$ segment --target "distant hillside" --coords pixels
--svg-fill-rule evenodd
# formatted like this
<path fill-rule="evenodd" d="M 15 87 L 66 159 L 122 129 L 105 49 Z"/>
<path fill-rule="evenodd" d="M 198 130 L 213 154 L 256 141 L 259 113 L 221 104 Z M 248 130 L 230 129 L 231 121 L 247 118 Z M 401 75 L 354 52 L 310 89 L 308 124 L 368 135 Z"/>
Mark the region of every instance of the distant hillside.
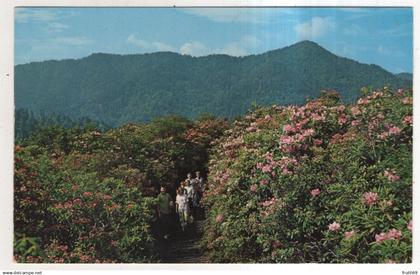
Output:
<path fill-rule="evenodd" d="M 36 112 L 43 111 L 64 114 L 72 118 L 85 117 L 115 125 L 131 121 L 148 121 L 155 117 L 171 113 L 175 113 L 191 118 L 205 112 L 221 116 L 232 117 L 244 113 L 253 102 L 264 105 L 276 103 L 280 104 L 303 103 L 307 97 L 317 97 L 321 89 L 336 89 L 347 102 L 359 97 L 360 88 L 364 86 L 381 87 L 385 85 L 393 87 L 410 87 L 412 81 L 395 75 L 376 65 L 363 64 L 349 59 L 336 56 L 313 42 L 303 41 L 291 46 L 257 55 L 242 57 L 233 57 L 225 55 L 213 55 L 202 57 L 194 57 L 168 52 L 130 55 L 94 54 L 82 59 L 38 62 L 15 66 L 15 93 L 16 107 L 32 110 Z"/>
<path fill-rule="evenodd" d="M 412 73 L 408 73 L 405 72 L 401 73 L 395 75 L 401 79 L 412 81 L 413 79 L 413 75 Z"/>

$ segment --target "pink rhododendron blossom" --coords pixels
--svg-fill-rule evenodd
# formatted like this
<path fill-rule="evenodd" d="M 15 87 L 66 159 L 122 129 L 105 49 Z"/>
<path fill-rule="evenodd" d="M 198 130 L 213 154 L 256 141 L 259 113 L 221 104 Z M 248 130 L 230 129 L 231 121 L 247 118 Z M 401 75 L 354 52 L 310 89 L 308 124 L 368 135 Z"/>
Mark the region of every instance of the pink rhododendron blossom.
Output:
<path fill-rule="evenodd" d="M 411 116 L 405 116 L 403 119 L 403 123 L 408 125 L 412 125 L 413 123 L 413 117 Z"/>
<path fill-rule="evenodd" d="M 321 145 L 322 144 L 322 140 L 320 139 L 315 139 L 313 142 L 314 145 L 317 146 Z"/>
<path fill-rule="evenodd" d="M 272 199 L 264 201 L 263 203 L 262 201 L 262 206 L 267 207 L 274 205 L 276 202 L 276 198 L 272 198 Z"/>
<path fill-rule="evenodd" d="M 361 113 L 360 109 L 356 106 L 355 106 L 351 108 L 351 111 L 354 116 L 356 116 L 360 114 L 361 114 Z"/>
<path fill-rule="evenodd" d="M 380 119 L 378 120 L 383 120 L 385 118 L 384 114 L 380 112 L 380 113 L 377 114 L 376 118 Z"/>
<path fill-rule="evenodd" d="M 389 135 L 389 133 L 388 132 L 384 132 L 380 134 L 379 133 L 378 138 L 382 140 L 386 140 L 386 139 Z"/>
<path fill-rule="evenodd" d="M 360 125 L 361 121 L 360 123 L 360 120 L 353 120 L 351 123 L 352 126 L 356 126 Z"/>
<path fill-rule="evenodd" d="M 257 191 L 258 186 L 256 184 L 252 184 L 250 187 L 250 191 L 254 193 Z"/>
<path fill-rule="evenodd" d="M 262 179 L 260 182 L 261 185 L 267 185 L 268 184 L 268 180 L 266 179 Z"/>
<path fill-rule="evenodd" d="M 339 116 L 338 121 L 339 125 L 344 125 L 347 121 L 347 119 L 346 115 L 343 114 Z"/>
<path fill-rule="evenodd" d="M 264 119 L 268 121 L 271 121 L 272 119 L 273 118 L 269 115 L 266 115 Z"/>
<path fill-rule="evenodd" d="M 308 129 L 304 130 L 302 135 L 305 137 L 313 136 L 315 134 L 315 130 L 313 129 Z"/>
<path fill-rule="evenodd" d="M 379 197 L 377 193 L 371 192 L 367 192 L 363 194 L 364 203 L 369 206 L 370 206 L 376 203 Z"/>
<path fill-rule="evenodd" d="M 354 236 L 355 235 L 355 231 L 353 230 L 351 231 L 346 231 L 344 234 L 346 239 L 348 239 Z"/>
<path fill-rule="evenodd" d="M 412 104 L 412 98 L 410 97 L 406 97 L 402 99 L 401 102 L 406 105 L 408 105 Z"/>
<path fill-rule="evenodd" d="M 312 190 L 311 189 L 310 193 L 312 197 L 318 196 L 321 192 L 319 188 L 317 188 Z"/>
<path fill-rule="evenodd" d="M 325 117 L 320 115 L 316 113 L 312 113 L 311 115 L 311 119 L 314 121 L 324 121 L 325 119 Z"/>
<path fill-rule="evenodd" d="M 328 229 L 331 231 L 338 231 L 340 228 L 341 227 L 340 224 L 334 221 L 333 223 L 329 224 Z"/>
<path fill-rule="evenodd" d="M 401 88 L 397 90 L 396 95 L 399 96 L 403 95 L 404 91 L 404 89 L 401 89 Z"/>
<path fill-rule="evenodd" d="M 384 176 L 388 178 L 388 180 L 392 181 L 393 182 L 398 181 L 400 178 L 401 177 L 397 175 L 395 171 L 395 170 L 386 169 L 384 172 Z"/>
<path fill-rule="evenodd" d="M 380 243 L 386 240 L 387 240 L 387 234 L 382 232 L 383 233 L 377 234 L 375 236 L 376 243 Z"/>
<path fill-rule="evenodd" d="M 370 103 L 370 100 L 366 98 L 360 98 L 357 103 L 360 105 L 366 105 Z"/>
<path fill-rule="evenodd" d="M 397 240 L 401 238 L 402 234 L 400 230 L 394 229 L 392 229 L 388 231 L 387 235 L 388 239 Z"/>
<path fill-rule="evenodd" d="M 412 231 L 413 225 L 413 223 L 411 219 L 407 225 L 407 229 L 411 231 Z"/>
<path fill-rule="evenodd" d="M 92 192 L 85 192 L 84 191 L 83 196 L 88 197 L 92 196 Z"/>
<path fill-rule="evenodd" d="M 224 221 L 224 217 L 223 214 L 218 214 L 215 219 L 216 222 L 219 223 L 223 222 Z"/>
<path fill-rule="evenodd" d="M 294 142 L 294 138 L 290 136 L 282 136 L 280 139 L 281 143 L 284 144 L 290 144 Z"/>
<path fill-rule="evenodd" d="M 301 134 L 299 135 L 297 135 L 297 139 L 299 142 L 303 142 L 305 140 L 305 136 Z"/>
<path fill-rule="evenodd" d="M 394 135 L 396 135 L 400 133 L 401 131 L 401 129 L 395 126 L 391 127 L 389 130 L 389 134 Z"/>
<path fill-rule="evenodd" d="M 283 132 L 287 133 L 292 132 L 294 128 L 291 126 L 293 125 L 287 124 L 283 126 Z"/>
<path fill-rule="evenodd" d="M 376 234 L 375 237 L 376 242 L 379 243 L 380 243 L 386 240 L 398 240 L 402 237 L 402 233 L 401 231 L 394 228 L 394 229 L 389 230 L 387 233 L 381 232 L 380 234 Z"/>

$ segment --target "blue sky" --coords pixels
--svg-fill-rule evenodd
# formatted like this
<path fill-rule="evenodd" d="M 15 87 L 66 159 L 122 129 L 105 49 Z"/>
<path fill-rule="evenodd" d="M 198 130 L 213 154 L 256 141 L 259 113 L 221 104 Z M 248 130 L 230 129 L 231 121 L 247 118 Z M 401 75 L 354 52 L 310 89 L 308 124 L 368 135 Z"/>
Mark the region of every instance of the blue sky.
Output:
<path fill-rule="evenodd" d="M 394 73 L 403 72 L 412 72 L 413 64 L 413 17 L 411 8 L 183 8 L 15 8 L 15 64 L 54 59 L 81 58 L 97 52 L 125 54 L 170 51 L 197 56 L 220 53 L 238 56 L 261 53 L 270 50 L 284 47 L 302 40 L 312 40 L 336 54 L 354 59 L 360 62 L 377 64 Z"/>

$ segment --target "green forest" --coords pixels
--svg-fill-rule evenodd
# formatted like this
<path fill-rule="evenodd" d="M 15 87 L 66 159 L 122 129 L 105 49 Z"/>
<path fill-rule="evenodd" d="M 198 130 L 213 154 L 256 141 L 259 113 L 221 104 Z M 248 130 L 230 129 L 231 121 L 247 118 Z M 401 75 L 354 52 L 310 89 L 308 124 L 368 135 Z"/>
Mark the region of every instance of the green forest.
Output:
<path fill-rule="evenodd" d="M 130 122 L 149 122 L 157 117 L 176 114 L 193 120 L 203 113 L 210 113 L 219 117 L 233 118 L 244 114 L 252 104 L 264 105 L 281 104 L 279 105 L 302 104 L 308 99 L 318 98 L 320 90 L 338 90 L 346 103 L 354 102 L 359 96 L 361 87 L 381 88 L 385 85 L 391 88 L 412 87 L 412 74 L 403 74 L 395 75 L 376 65 L 363 64 L 353 60 L 337 56 L 311 41 L 304 41 L 293 45 L 261 54 L 241 57 L 234 57 L 226 55 L 212 55 L 201 57 L 195 57 L 169 52 L 161 52 L 146 54 L 122 55 L 97 53 L 81 59 L 55 60 L 18 65 L 15 68 L 15 96 L 16 108 L 30 111 L 37 115 L 44 113 L 64 115 L 75 121 L 86 117 L 114 127 Z"/>

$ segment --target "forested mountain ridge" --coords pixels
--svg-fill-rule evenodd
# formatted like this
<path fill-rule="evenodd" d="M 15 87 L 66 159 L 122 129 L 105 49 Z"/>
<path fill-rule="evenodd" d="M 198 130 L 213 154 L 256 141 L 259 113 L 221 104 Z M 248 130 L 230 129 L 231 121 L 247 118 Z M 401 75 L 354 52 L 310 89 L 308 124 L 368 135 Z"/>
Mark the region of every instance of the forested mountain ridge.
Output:
<path fill-rule="evenodd" d="M 244 113 L 253 102 L 263 105 L 302 103 L 309 97 L 317 97 L 321 89 L 333 89 L 339 91 L 345 101 L 351 101 L 358 97 L 360 88 L 367 86 L 377 88 L 387 85 L 394 88 L 411 87 L 413 81 L 395 75 L 376 65 L 368 65 L 335 55 L 313 42 L 303 41 L 291 46 L 257 55 L 234 57 L 226 55 L 212 55 L 201 57 L 194 57 L 168 52 L 161 52 L 146 54 L 122 55 L 97 53 L 81 59 L 37 62 L 15 66 L 15 94 L 16 108 L 25 108 L 36 112 L 43 111 L 63 114 L 72 118 L 87 117 L 113 125 L 117 125 L 132 121 L 149 121 L 155 117 L 174 113 L 191 118 L 205 112 L 220 116 L 233 117 Z"/>

